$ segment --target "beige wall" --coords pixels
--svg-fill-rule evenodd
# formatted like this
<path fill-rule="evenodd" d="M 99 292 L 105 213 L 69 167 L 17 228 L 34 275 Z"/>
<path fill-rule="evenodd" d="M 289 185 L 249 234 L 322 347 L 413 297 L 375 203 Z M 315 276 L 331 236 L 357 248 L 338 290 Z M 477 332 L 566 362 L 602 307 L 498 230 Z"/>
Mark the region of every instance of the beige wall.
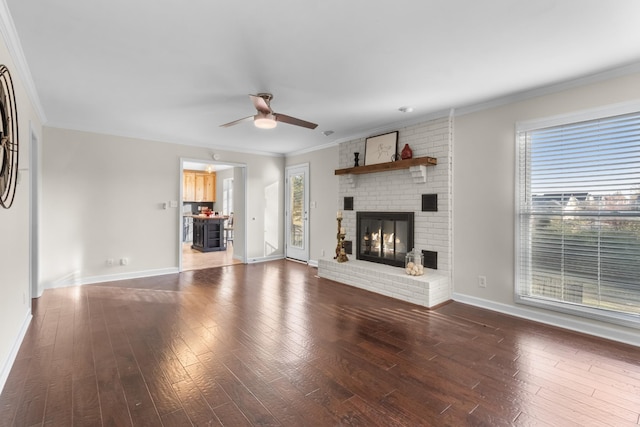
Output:
<path fill-rule="evenodd" d="M 613 104 L 640 100 L 640 73 L 616 78 L 469 114 L 456 116 L 454 128 L 454 191 L 454 266 L 454 290 L 456 298 L 504 311 L 570 327 L 592 333 L 640 344 L 637 330 L 542 311 L 514 304 L 515 188 L 515 122 L 564 114 Z M 477 286 L 479 274 L 488 277 L 486 290 Z"/>
<path fill-rule="evenodd" d="M 209 161 L 214 150 L 203 148 L 46 127 L 44 131 L 42 205 L 43 216 L 41 237 L 42 255 L 40 263 L 41 280 L 46 288 L 145 275 L 152 275 L 176 271 L 178 266 L 181 208 L 162 209 L 162 203 L 179 200 L 180 176 L 180 158 Z M 235 246 L 243 248 L 245 240 L 249 262 L 260 261 L 264 256 L 264 229 L 275 226 L 264 222 L 264 189 L 276 184 L 279 189 L 278 202 L 282 207 L 283 158 L 216 151 L 221 157 L 220 161 L 246 165 L 247 194 L 246 210 L 242 212 L 246 219 L 246 228 L 236 238 L 242 240 Z M 275 255 L 283 256 L 281 237 Z M 129 264 L 122 267 L 117 261 L 122 258 L 128 258 Z M 110 258 L 116 260 L 116 264 L 110 267 L 106 261 Z M 281 223 L 275 225 L 282 235 Z"/>
<path fill-rule="evenodd" d="M 4 40 L 0 37 L 0 63 L 7 66 L 13 80 L 18 111 L 18 121 L 20 150 L 19 163 L 19 177 L 13 206 L 9 209 L 0 208 L 0 326 L 0 391 L 3 386 L 18 348 L 20 336 L 24 331 L 30 316 L 30 225 L 30 184 L 33 177 L 37 178 L 37 173 L 30 167 L 30 134 L 32 129 L 40 142 L 42 129 L 41 122 L 26 92 L 21 78 L 9 53 Z"/>

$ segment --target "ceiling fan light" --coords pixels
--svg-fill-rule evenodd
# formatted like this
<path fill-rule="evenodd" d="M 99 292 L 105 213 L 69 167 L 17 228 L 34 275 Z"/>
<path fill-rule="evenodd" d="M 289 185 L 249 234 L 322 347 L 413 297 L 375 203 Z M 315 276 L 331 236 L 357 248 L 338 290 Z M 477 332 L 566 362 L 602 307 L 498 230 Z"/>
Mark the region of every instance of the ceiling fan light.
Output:
<path fill-rule="evenodd" d="M 273 114 L 258 114 L 254 116 L 254 125 L 259 128 L 264 129 L 271 129 L 277 127 L 277 122 Z"/>

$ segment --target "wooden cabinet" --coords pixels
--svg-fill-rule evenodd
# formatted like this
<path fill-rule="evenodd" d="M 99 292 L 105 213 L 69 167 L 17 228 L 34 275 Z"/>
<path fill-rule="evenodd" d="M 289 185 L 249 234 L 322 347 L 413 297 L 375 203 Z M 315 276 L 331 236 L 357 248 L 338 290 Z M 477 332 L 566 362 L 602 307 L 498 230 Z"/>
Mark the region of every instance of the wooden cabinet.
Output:
<path fill-rule="evenodd" d="M 195 198 L 194 200 L 199 202 L 204 201 L 206 201 L 204 197 L 204 175 L 200 174 L 196 174 L 195 177 Z"/>
<path fill-rule="evenodd" d="M 184 171 L 183 186 L 183 201 L 208 202 L 216 202 L 216 176 L 215 172 L 210 173 L 195 171 Z"/>
<path fill-rule="evenodd" d="M 183 177 L 183 201 L 195 201 L 195 172 L 185 171 Z"/>
<path fill-rule="evenodd" d="M 204 200 L 214 202 L 216 201 L 216 173 L 211 173 L 204 176 Z"/>

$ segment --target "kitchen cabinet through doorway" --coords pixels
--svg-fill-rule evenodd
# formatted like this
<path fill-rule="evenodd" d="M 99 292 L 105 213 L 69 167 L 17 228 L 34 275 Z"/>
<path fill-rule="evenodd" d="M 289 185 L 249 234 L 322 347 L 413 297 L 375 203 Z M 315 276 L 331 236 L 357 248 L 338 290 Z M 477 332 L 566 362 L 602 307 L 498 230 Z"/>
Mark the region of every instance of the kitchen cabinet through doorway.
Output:
<path fill-rule="evenodd" d="M 216 202 L 216 173 L 212 172 L 210 173 L 206 172 L 185 170 L 183 174 L 183 201 L 202 202 Z"/>

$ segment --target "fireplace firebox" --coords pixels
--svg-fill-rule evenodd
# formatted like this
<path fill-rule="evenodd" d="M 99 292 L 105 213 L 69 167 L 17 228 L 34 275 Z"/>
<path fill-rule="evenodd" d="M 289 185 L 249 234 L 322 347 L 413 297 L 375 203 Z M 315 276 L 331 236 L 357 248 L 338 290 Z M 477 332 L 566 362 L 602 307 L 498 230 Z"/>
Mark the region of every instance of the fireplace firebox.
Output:
<path fill-rule="evenodd" d="M 404 267 L 406 253 L 413 249 L 414 227 L 414 212 L 356 212 L 356 218 L 357 222 L 356 226 L 357 240 L 356 255 L 357 259 L 395 266 Z"/>

